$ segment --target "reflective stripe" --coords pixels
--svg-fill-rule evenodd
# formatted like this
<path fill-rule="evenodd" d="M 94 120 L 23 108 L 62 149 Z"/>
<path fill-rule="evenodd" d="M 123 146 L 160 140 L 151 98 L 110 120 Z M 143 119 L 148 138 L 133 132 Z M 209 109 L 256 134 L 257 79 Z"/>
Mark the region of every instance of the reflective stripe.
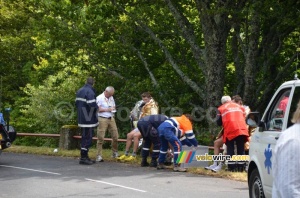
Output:
<path fill-rule="evenodd" d="M 160 150 L 154 150 L 151 152 L 160 152 Z"/>
<path fill-rule="evenodd" d="M 195 135 L 191 135 L 193 136 L 189 136 L 186 138 L 191 139 L 195 138 Z"/>
<path fill-rule="evenodd" d="M 180 154 L 180 152 L 174 152 L 174 154 Z"/>
<path fill-rule="evenodd" d="M 169 119 L 164 122 L 166 122 L 173 126 L 174 127 L 176 131 L 175 132 L 175 136 L 178 137 L 178 129 L 176 123 L 175 124 L 174 120 Z M 175 127 L 175 125 L 176 125 L 176 126 Z"/>
<path fill-rule="evenodd" d="M 92 100 L 88 100 L 87 103 L 93 103 L 97 101 L 94 99 Z"/>
<path fill-rule="evenodd" d="M 186 136 L 182 136 L 180 139 L 180 141 L 182 141 L 186 139 Z"/>
<path fill-rule="evenodd" d="M 148 148 L 143 148 L 143 150 L 151 150 Z"/>
<path fill-rule="evenodd" d="M 168 120 L 164 121 L 170 124 L 175 127 L 172 121 L 170 120 Z"/>
<path fill-rule="evenodd" d="M 85 148 L 81 148 L 81 150 L 83 150 L 87 151 L 87 149 Z"/>
<path fill-rule="evenodd" d="M 227 164 L 236 164 L 236 161 L 228 161 Z"/>
<path fill-rule="evenodd" d="M 76 98 L 75 102 L 76 101 L 80 101 L 88 103 L 93 103 L 97 101 L 95 99 L 91 100 L 87 100 L 84 98 Z"/>
<path fill-rule="evenodd" d="M 180 128 L 180 124 L 178 123 L 176 119 L 172 118 L 168 119 L 172 122 L 173 122 L 173 125 L 178 128 Z"/>
<path fill-rule="evenodd" d="M 86 99 L 84 98 L 76 98 L 76 102 L 77 100 L 80 101 L 86 102 Z"/>
<path fill-rule="evenodd" d="M 239 109 L 235 110 L 227 111 L 220 115 L 222 116 L 222 117 L 229 113 L 234 112 L 240 112 L 244 113 L 242 110 Z"/>
<path fill-rule="evenodd" d="M 160 151 L 160 153 L 164 154 L 168 153 L 165 151 Z"/>
<path fill-rule="evenodd" d="M 98 122 L 94 124 L 78 124 L 79 127 L 88 128 L 94 127 L 98 126 L 99 123 Z"/>
<path fill-rule="evenodd" d="M 189 130 L 184 133 L 187 134 L 191 133 L 192 135 L 193 131 L 194 130 Z"/>

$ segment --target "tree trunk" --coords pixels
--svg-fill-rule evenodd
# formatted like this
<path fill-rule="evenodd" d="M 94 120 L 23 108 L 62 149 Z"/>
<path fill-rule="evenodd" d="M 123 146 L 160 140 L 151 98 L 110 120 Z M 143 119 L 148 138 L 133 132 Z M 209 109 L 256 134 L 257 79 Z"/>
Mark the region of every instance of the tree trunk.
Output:
<path fill-rule="evenodd" d="M 229 30 L 229 26 L 226 11 L 215 12 L 217 14 L 211 14 L 209 2 L 200 1 L 196 1 L 198 10 L 200 14 L 202 30 L 204 35 L 205 49 L 204 60 L 206 67 L 206 71 L 205 75 L 206 81 L 206 101 L 207 117 L 211 134 L 216 134 L 218 130 L 215 123 L 216 113 L 217 108 L 220 104 L 220 100 L 223 94 L 225 81 L 225 74 L 227 61 L 226 58 L 226 43 Z"/>

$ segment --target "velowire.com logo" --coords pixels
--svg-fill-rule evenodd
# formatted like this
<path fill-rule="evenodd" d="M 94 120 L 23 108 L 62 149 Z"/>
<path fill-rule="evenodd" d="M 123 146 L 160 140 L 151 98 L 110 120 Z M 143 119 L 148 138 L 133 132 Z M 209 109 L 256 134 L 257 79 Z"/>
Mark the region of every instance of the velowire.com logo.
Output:
<path fill-rule="evenodd" d="M 203 155 L 195 155 L 196 151 L 181 151 L 176 162 L 177 163 L 190 163 L 194 160 L 194 156 L 196 161 L 249 161 L 249 155 L 231 155 L 233 156 L 220 154 L 218 155 L 210 155 L 207 153 L 206 153 Z"/>

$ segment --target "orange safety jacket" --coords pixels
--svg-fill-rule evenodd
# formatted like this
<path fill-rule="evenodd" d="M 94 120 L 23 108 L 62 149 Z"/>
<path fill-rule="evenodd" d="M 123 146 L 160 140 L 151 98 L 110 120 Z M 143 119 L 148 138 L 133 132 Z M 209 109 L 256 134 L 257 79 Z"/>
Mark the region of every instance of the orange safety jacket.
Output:
<path fill-rule="evenodd" d="M 172 117 L 169 119 L 165 121 L 175 128 L 176 132 L 175 131 L 175 135 L 178 139 L 183 140 L 183 137 L 186 137 L 190 143 L 196 147 L 198 144 L 194 133 L 193 132 L 193 127 L 191 121 L 184 115 L 183 115 L 179 117 Z"/>
<path fill-rule="evenodd" d="M 226 143 L 226 140 L 231 140 L 240 135 L 244 135 L 247 137 L 249 136 L 248 132 L 248 128 L 246 124 L 245 117 L 245 109 L 240 105 L 236 103 L 232 102 L 227 102 L 219 107 L 218 109 L 220 113 L 220 115 L 222 119 L 222 125 L 224 129 L 223 140 L 224 143 Z"/>
<path fill-rule="evenodd" d="M 186 134 L 186 133 L 190 133 L 194 135 L 193 132 L 193 128 L 191 123 L 189 119 L 184 115 L 183 115 L 179 117 L 172 117 L 168 120 L 171 120 L 175 123 L 171 124 L 178 129 L 180 129 L 180 133 L 181 132 L 179 136 L 182 136 Z"/>

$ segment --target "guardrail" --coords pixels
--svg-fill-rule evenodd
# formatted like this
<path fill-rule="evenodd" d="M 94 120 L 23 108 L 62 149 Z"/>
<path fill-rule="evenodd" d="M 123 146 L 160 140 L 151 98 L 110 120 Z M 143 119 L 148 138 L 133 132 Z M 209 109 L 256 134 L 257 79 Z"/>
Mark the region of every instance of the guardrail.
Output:
<path fill-rule="evenodd" d="M 19 133 L 21 132 L 17 133 L 17 136 L 26 137 L 24 136 L 39 137 L 44 137 L 59 138 L 60 136 L 60 134 L 49 134 L 33 133 Z M 75 139 L 81 139 L 81 136 L 76 135 L 72 137 Z M 125 142 L 128 140 L 124 139 L 118 139 L 118 142 Z M 112 139 L 110 138 L 104 138 L 104 141 L 112 141 Z M 98 138 L 97 137 L 93 137 L 93 140 L 98 140 Z"/>
<path fill-rule="evenodd" d="M 45 137 L 56 138 L 60 138 L 60 134 L 55 134 L 39 133 L 17 133 L 17 136 L 26 137 L 26 136 L 37 137 Z M 74 134 L 73 139 L 77 139 L 77 140 L 81 139 L 81 136 L 79 135 L 75 135 Z M 118 139 L 118 142 L 121 142 L 126 143 L 127 140 L 125 139 Z M 111 143 L 112 139 L 110 138 L 104 138 L 104 141 L 110 141 Z M 214 150 L 214 147 L 212 146 L 208 146 L 208 150 Z M 93 140 L 97 140 L 98 139 L 97 137 L 93 137 Z M 221 146 L 220 151 L 223 152 L 223 148 Z"/>
<path fill-rule="evenodd" d="M 41 137 L 54 137 L 52 138 L 56 137 L 59 138 L 60 136 L 60 134 L 47 134 L 33 133 L 19 133 L 18 131 L 17 136 L 26 136 Z"/>
<path fill-rule="evenodd" d="M 47 137 L 56 138 L 60 138 L 60 134 L 49 134 L 33 133 L 17 133 L 17 136 L 26 137 L 26 136 L 37 137 Z M 125 139 L 118 139 L 118 142 L 121 142 L 126 143 L 127 140 Z M 74 139 L 81 139 L 81 136 L 77 135 L 73 136 Z M 104 138 L 104 141 L 112 141 L 112 139 L 110 138 Z M 212 146 L 208 146 L 209 151 L 210 150 L 214 150 L 214 147 Z M 98 138 L 97 137 L 93 137 L 93 140 L 98 140 Z M 220 148 L 221 151 L 223 151 L 223 148 Z"/>

